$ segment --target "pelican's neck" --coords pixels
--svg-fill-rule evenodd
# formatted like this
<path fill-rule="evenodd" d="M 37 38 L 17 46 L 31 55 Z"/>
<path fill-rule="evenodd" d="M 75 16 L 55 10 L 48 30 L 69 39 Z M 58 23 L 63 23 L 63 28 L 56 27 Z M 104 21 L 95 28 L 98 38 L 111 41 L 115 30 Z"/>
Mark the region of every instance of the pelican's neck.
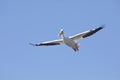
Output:
<path fill-rule="evenodd" d="M 62 39 L 65 37 L 63 33 L 61 36 Z"/>
<path fill-rule="evenodd" d="M 62 28 L 59 33 L 59 35 L 63 40 L 64 36 L 64 30 Z"/>

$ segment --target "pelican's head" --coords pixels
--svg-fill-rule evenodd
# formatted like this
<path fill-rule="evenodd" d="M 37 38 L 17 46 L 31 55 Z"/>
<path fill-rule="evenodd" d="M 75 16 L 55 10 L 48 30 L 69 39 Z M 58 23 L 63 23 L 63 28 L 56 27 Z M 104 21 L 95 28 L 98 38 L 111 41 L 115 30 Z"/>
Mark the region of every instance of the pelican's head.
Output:
<path fill-rule="evenodd" d="M 65 30 L 61 29 L 58 35 L 60 36 L 64 36 L 64 31 Z"/>

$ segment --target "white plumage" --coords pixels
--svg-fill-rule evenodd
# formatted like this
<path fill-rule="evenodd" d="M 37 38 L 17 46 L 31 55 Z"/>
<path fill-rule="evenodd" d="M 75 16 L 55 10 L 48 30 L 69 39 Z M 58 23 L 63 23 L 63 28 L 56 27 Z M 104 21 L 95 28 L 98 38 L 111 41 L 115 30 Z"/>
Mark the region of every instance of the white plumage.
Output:
<path fill-rule="evenodd" d="M 54 40 L 40 43 L 36 44 L 29 43 L 32 45 L 35 46 L 49 46 L 56 45 L 65 44 L 70 47 L 75 51 L 78 51 L 79 49 L 79 44 L 74 41 L 76 41 L 80 39 L 85 38 L 92 35 L 100 30 L 104 28 L 104 26 L 100 26 L 100 27 L 93 29 L 80 33 L 73 36 L 67 37 L 64 36 L 64 30 L 62 29 L 60 30 L 59 35 L 59 37 L 60 35 L 62 39 Z"/>

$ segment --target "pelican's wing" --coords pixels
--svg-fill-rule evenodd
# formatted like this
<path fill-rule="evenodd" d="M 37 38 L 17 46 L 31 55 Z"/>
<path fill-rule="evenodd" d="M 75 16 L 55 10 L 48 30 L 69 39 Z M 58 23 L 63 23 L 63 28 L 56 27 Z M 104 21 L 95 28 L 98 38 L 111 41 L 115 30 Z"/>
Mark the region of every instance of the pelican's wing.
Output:
<path fill-rule="evenodd" d="M 73 40 L 77 40 L 83 38 L 85 38 L 92 35 L 100 30 L 104 28 L 104 26 L 101 26 L 95 29 L 90 30 L 77 34 L 73 36 L 68 37 L 71 38 Z"/>
<path fill-rule="evenodd" d="M 63 44 L 63 39 L 59 39 L 57 40 L 49 41 L 36 44 L 29 43 L 31 44 L 29 45 L 38 46 L 47 46 L 58 45 Z"/>

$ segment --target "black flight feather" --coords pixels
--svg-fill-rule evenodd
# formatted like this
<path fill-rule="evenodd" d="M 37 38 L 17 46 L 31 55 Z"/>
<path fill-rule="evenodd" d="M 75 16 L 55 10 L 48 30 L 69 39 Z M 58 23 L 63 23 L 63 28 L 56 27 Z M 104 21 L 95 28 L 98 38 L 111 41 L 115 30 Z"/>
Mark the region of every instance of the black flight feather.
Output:
<path fill-rule="evenodd" d="M 56 45 L 60 45 L 60 43 L 45 43 L 35 44 L 29 43 L 30 45 L 37 46 L 49 46 Z"/>
<path fill-rule="evenodd" d="M 85 38 L 94 34 L 100 30 L 104 28 L 104 26 L 100 26 L 102 27 L 99 27 L 93 30 L 90 30 L 90 32 L 82 36 L 84 38 Z"/>

